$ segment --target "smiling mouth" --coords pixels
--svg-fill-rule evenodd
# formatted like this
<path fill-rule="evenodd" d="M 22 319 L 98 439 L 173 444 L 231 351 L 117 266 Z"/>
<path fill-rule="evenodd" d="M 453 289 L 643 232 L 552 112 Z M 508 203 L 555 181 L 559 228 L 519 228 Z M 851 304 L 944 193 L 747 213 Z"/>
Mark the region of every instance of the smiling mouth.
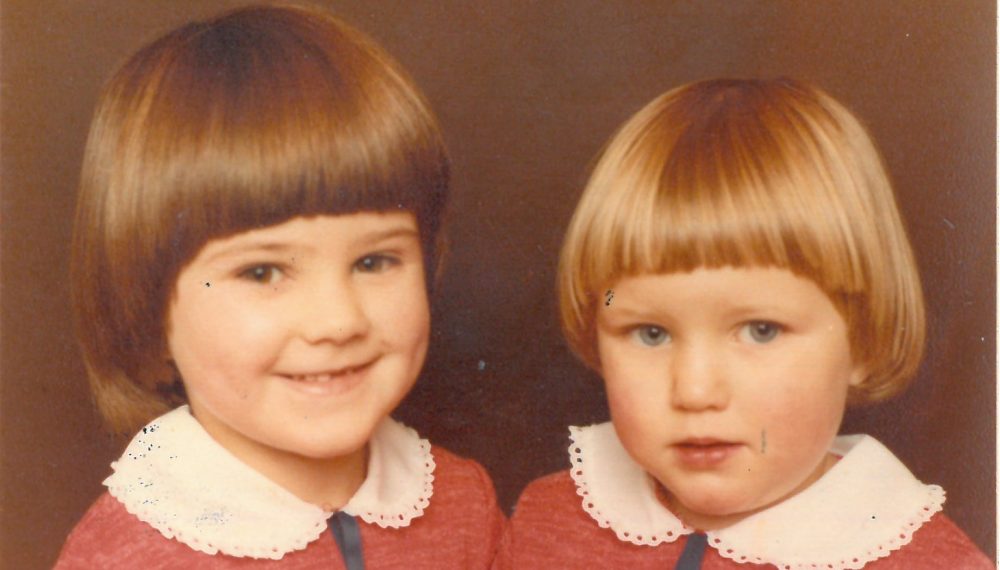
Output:
<path fill-rule="evenodd" d="M 285 378 L 296 382 L 322 384 L 341 379 L 363 371 L 374 363 L 375 359 L 371 360 L 359 365 L 322 372 L 301 374 L 279 374 Z"/>

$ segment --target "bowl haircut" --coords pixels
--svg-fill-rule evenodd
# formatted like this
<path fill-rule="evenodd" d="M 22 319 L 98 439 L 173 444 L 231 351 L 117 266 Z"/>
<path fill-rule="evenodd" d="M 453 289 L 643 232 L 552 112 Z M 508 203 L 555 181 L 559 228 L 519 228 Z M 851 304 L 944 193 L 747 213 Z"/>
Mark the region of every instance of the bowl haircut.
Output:
<path fill-rule="evenodd" d="M 918 272 L 882 161 L 865 128 L 845 107 L 817 88 L 791 80 L 718 80 L 695 82 L 672 90 L 654 99 L 621 127 L 600 155 L 568 229 L 561 256 L 558 281 L 562 327 L 571 347 L 586 364 L 601 372 L 596 347 L 596 311 L 607 292 L 621 277 L 727 267 L 777 267 L 812 280 L 825 292 L 846 321 L 853 360 L 865 366 L 866 380 L 849 394 L 850 402 L 877 401 L 900 392 L 916 372 L 924 348 L 925 312 Z"/>
<path fill-rule="evenodd" d="M 443 248 L 442 220 L 449 193 L 449 164 L 437 122 L 422 95 L 394 60 L 363 34 L 322 11 L 300 7 L 253 6 L 183 26 L 141 49 L 114 74 L 101 93 L 86 145 L 72 247 L 72 278 L 76 329 L 98 408 L 114 431 L 129 433 L 186 399 L 167 352 L 164 323 L 178 273 L 208 241 L 306 216 L 402 211 L 414 214 L 419 230 L 429 290 L 433 285 Z"/>

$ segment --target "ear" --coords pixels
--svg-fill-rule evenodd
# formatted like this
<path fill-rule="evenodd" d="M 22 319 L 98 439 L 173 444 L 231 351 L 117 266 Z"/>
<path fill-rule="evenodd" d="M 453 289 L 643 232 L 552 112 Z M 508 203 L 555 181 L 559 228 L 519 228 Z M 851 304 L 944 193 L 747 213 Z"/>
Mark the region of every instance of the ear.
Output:
<path fill-rule="evenodd" d="M 172 384 L 180 378 L 180 375 L 173 358 L 167 337 L 166 328 L 164 324 L 164 329 L 161 339 L 159 348 L 156 354 L 150 358 L 151 362 L 146 363 L 144 367 L 153 386 L 168 385 Z"/>
<path fill-rule="evenodd" d="M 869 377 L 869 373 L 866 366 L 859 363 L 855 363 L 849 375 L 849 386 L 856 388 L 860 387 Z"/>

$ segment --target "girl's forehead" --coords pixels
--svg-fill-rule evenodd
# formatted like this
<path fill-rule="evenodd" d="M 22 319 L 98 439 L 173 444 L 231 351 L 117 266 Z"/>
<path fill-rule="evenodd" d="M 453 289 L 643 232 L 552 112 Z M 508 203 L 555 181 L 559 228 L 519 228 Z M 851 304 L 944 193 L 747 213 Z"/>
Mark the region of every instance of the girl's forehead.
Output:
<path fill-rule="evenodd" d="M 709 295 L 714 294 L 771 294 L 775 292 L 794 290 L 806 290 L 818 292 L 825 298 L 825 294 L 816 282 L 787 268 L 771 265 L 726 265 L 717 267 L 701 266 L 689 270 L 640 272 L 622 276 L 615 281 L 610 288 L 655 291 L 674 291 Z"/>
<path fill-rule="evenodd" d="M 605 280 L 609 287 L 615 284 L 645 282 L 668 281 L 675 281 L 679 284 L 692 284 L 699 281 L 708 281 L 725 279 L 734 276 L 757 273 L 777 275 L 787 275 L 797 279 L 802 277 L 801 273 L 785 266 L 773 263 L 742 262 L 736 261 L 714 264 L 700 263 L 661 267 L 656 266 L 632 268 L 631 270 L 622 270 L 609 273 Z"/>
<path fill-rule="evenodd" d="M 812 280 L 798 275 L 787 269 L 772 267 L 723 267 L 719 268 L 699 268 L 688 272 L 647 273 L 624 278 L 604 292 L 605 301 L 598 309 L 598 319 L 609 322 L 639 318 L 656 321 L 662 318 L 673 324 L 686 323 L 728 327 L 737 322 L 757 319 L 772 320 L 788 325 L 794 323 L 797 329 L 822 324 L 830 330 L 845 331 L 845 322 L 830 296 Z"/>
<path fill-rule="evenodd" d="M 419 238 L 419 230 L 415 214 L 402 210 L 389 212 L 365 211 L 342 214 L 326 214 L 295 217 L 269 225 L 249 229 L 209 240 L 202 248 L 202 253 L 252 247 L 265 248 L 286 243 L 301 243 L 308 246 L 311 240 L 319 236 L 347 243 L 376 241 L 396 237 L 408 237 Z"/>
<path fill-rule="evenodd" d="M 806 290 L 817 293 L 809 298 L 816 302 L 837 304 L 836 295 L 831 293 L 824 283 L 808 272 L 775 264 L 747 264 L 728 264 L 716 266 L 701 265 L 690 268 L 628 272 L 606 280 L 605 285 L 599 288 L 604 296 L 619 295 L 630 290 L 660 297 L 667 293 L 677 297 L 701 295 L 713 295 L 721 301 L 731 297 L 749 298 L 754 295 L 761 299 L 768 297 L 780 302 L 784 291 Z"/>

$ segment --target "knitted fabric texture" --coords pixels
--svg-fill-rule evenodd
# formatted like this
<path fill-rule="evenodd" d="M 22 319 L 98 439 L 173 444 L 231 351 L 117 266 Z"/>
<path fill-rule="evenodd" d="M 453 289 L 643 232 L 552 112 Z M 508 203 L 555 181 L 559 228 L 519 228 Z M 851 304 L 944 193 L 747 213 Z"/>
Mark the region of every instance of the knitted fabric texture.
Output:
<path fill-rule="evenodd" d="M 972 568 L 993 567 L 976 548 L 940 511 L 945 496 L 941 487 L 920 483 L 884 446 L 869 436 L 844 436 L 837 439 L 830 451 L 842 458 L 824 476 L 800 494 L 726 528 L 706 533 L 710 548 L 705 557 L 704 568 L 756 565 L 792 570 L 819 568 L 842 570 L 865 568 L 922 567 L 911 560 L 918 552 L 923 559 L 940 550 L 967 558 Z M 675 563 L 692 531 L 657 499 L 654 480 L 625 452 L 610 423 L 583 428 L 571 428 L 570 471 L 541 479 L 527 488 L 518 504 L 497 565 L 502 568 L 532 568 L 555 562 L 561 551 L 575 561 L 569 566 L 587 568 L 604 566 L 663 567 Z M 578 546 L 569 554 L 560 547 L 566 543 Z M 593 542 L 588 547 L 576 538 L 587 535 Z"/>

